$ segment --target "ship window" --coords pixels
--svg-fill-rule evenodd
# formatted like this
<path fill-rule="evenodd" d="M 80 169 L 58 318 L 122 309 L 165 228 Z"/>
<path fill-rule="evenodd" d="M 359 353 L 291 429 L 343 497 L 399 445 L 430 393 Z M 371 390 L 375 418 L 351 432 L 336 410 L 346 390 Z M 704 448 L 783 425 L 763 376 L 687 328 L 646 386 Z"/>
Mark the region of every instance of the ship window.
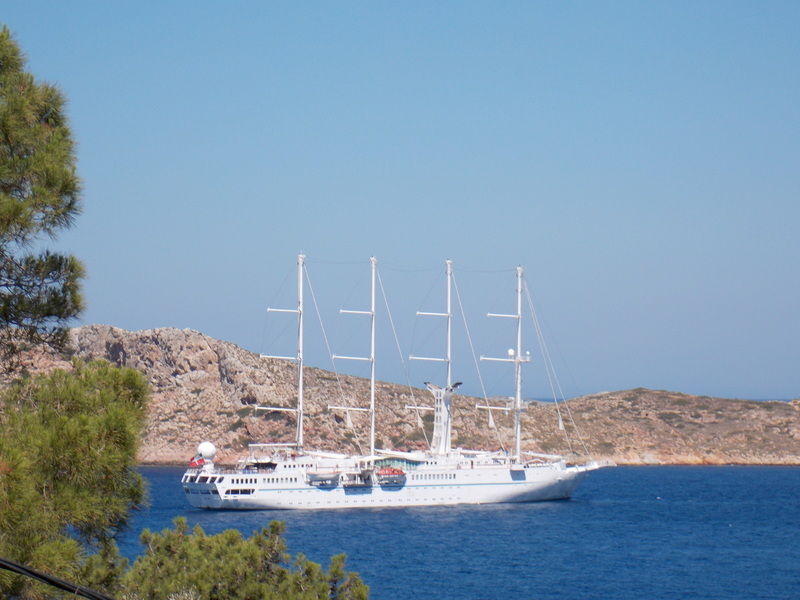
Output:
<path fill-rule="evenodd" d="M 219 477 L 217 482 L 220 483 L 222 483 L 224 479 L 224 477 Z"/>

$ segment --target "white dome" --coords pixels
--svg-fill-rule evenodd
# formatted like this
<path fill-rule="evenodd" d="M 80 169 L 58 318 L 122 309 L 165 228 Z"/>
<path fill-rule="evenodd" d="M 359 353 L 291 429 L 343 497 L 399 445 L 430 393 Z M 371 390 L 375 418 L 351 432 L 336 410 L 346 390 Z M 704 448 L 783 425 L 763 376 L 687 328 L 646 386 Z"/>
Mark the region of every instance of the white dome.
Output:
<path fill-rule="evenodd" d="M 216 448 L 212 442 L 204 441 L 198 445 L 197 449 L 197 453 L 205 459 L 208 460 L 213 460 L 216 454 Z"/>

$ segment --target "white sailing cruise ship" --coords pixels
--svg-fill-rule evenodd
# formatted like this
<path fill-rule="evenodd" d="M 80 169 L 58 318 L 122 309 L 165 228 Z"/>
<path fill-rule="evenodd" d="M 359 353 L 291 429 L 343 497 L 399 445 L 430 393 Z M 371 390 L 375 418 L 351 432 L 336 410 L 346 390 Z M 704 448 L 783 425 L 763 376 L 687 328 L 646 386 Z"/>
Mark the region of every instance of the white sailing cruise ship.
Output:
<path fill-rule="evenodd" d="M 376 258 L 371 258 L 371 302 L 369 311 L 340 311 L 368 316 L 371 321 L 370 357 L 334 357 L 370 362 L 370 408 L 329 407 L 335 409 L 367 411 L 370 418 L 370 453 L 364 456 L 311 451 L 305 448 L 303 436 L 303 372 L 305 256 L 299 255 L 297 263 L 297 309 L 268 309 L 297 314 L 298 338 L 296 357 L 288 357 L 298 363 L 297 404 L 295 408 L 269 407 L 265 409 L 295 412 L 297 424 L 295 442 L 291 444 L 250 444 L 249 456 L 232 469 L 219 467 L 213 462 L 217 451 L 211 442 L 202 442 L 195 457 L 182 477 L 182 485 L 188 502 L 195 507 L 211 509 L 327 509 L 416 506 L 544 501 L 569 498 L 587 472 L 605 466 L 593 461 L 578 465 L 568 465 L 562 456 L 526 453 L 521 450 L 522 366 L 531 359 L 522 352 L 522 322 L 523 268 L 516 267 L 516 314 L 490 316 L 516 319 L 516 348 L 508 351 L 508 357 L 480 359 L 508 362 L 514 365 L 516 393 L 510 408 L 514 418 L 515 446 L 513 453 L 467 450 L 451 446 L 451 396 L 460 383 L 451 381 L 452 261 L 447 261 L 447 307 L 444 313 L 418 313 L 447 319 L 447 348 L 445 357 L 416 359 L 439 361 L 446 364 L 446 383 L 442 386 L 426 383 L 434 399 L 434 407 L 408 407 L 434 411 L 434 428 L 429 450 L 424 452 L 405 452 L 375 448 L 375 368 Z M 482 406 L 490 410 L 509 410 L 505 407 Z"/>

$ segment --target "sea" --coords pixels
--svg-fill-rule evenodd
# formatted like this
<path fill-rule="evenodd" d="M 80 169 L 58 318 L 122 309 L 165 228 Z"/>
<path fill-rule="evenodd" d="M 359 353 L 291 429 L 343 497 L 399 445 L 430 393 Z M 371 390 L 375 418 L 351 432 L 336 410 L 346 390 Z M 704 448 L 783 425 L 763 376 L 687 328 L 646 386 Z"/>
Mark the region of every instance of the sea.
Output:
<path fill-rule="evenodd" d="M 370 588 L 370 598 L 379 600 L 486 599 L 590 600 L 595 599 L 644 600 L 658 599 L 771 600 L 800 598 L 800 467 L 688 466 L 615 467 L 590 473 L 570 500 L 527 504 L 316 511 L 208 511 L 192 508 L 185 502 L 179 483 L 183 468 L 149 467 L 140 468 L 149 483 L 151 506 L 135 514 L 130 527 L 118 540 L 122 553 L 133 560 L 143 550 L 137 538 L 142 529 L 162 530 L 178 515 L 212 533 L 234 528 L 248 534 L 275 520 L 285 521 L 288 548 L 326 566 L 331 555 L 346 552 L 348 569 L 358 572 Z"/>

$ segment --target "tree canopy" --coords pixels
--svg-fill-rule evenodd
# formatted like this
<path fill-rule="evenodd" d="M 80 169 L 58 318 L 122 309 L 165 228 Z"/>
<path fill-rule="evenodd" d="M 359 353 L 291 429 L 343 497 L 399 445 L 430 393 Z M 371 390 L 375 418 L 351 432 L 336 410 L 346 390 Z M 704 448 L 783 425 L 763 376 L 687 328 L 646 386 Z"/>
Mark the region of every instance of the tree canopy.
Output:
<path fill-rule="evenodd" d="M 80 210 L 80 184 L 76 171 L 74 145 L 64 109 L 64 97 L 54 85 L 38 82 L 25 69 L 25 60 L 8 27 L 4 26 L 0 32 L 0 360 L 6 368 L 22 348 L 32 344 L 45 343 L 57 348 L 63 347 L 67 339 L 66 323 L 81 311 L 83 304 L 80 292 L 80 281 L 83 275 L 82 265 L 75 257 L 54 253 L 48 250 L 33 251 L 33 244 L 42 242 L 42 238 L 55 238 L 59 232 L 71 225 Z"/>
<path fill-rule="evenodd" d="M 190 531 L 184 519 L 176 519 L 175 528 L 158 533 L 143 532 L 144 553 L 131 565 L 118 552 L 113 536 L 127 524 L 131 510 L 145 502 L 144 480 L 134 467 L 144 420 L 149 389 L 141 373 L 100 361 L 85 363 L 74 359 L 72 371 L 56 370 L 49 374 L 21 379 L 0 393 L 0 556 L 123 600 L 366 600 L 368 589 L 356 574 L 345 571 L 345 555 L 334 556 L 327 571 L 302 555 L 289 556 L 283 536 L 284 524 L 277 522 L 245 539 L 237 530 L 207 536 L 199 526 Z M 43 584 L 0 570 L 0 599 L 39 600 L 63 596 Z"/>
<path fill-rule="evenodd" d="M 146 549 L 122 578 L 122 597 L 126 600 L 159 600 L 167 598 L 183 598 L 193 600 L 367 600 L 368 588 L 356 574 L 345 572 L 345 555 L 334 555 L 327 572 L 301 554 L 292 559 L 287 553 L 283 536 L 285 525 L 277 520 L 245 539 L 236 529 L 209 536 L 198 525 L 190 532 L 185 519 L 177 518 L 174 528 L 155 533 L 145 530 L 140 538 Z"/>
<path fill-rule="evenodd" d="M 127 523 L 131 509 L 143 503 L 145 491 L 142 478 L 135 469 L 136 452 L 144 422 L 148 387 L 143 377 L 135 371 L 100 361 L 84 364 L 75 360 L 72 372 L 58 370 L 49 374 L 21 380 L 0 393 L 0 556 L 72 580 L 85 578 L 82 570 L 91 549 L 103 549 L 91 564 L 94 570 L 104 562 L 114 561 L 115 550 L 111 546 L 113 534 Z M 0 573 L 0 598 L 47 598 L 40 585 L 6 573 Z"/>

